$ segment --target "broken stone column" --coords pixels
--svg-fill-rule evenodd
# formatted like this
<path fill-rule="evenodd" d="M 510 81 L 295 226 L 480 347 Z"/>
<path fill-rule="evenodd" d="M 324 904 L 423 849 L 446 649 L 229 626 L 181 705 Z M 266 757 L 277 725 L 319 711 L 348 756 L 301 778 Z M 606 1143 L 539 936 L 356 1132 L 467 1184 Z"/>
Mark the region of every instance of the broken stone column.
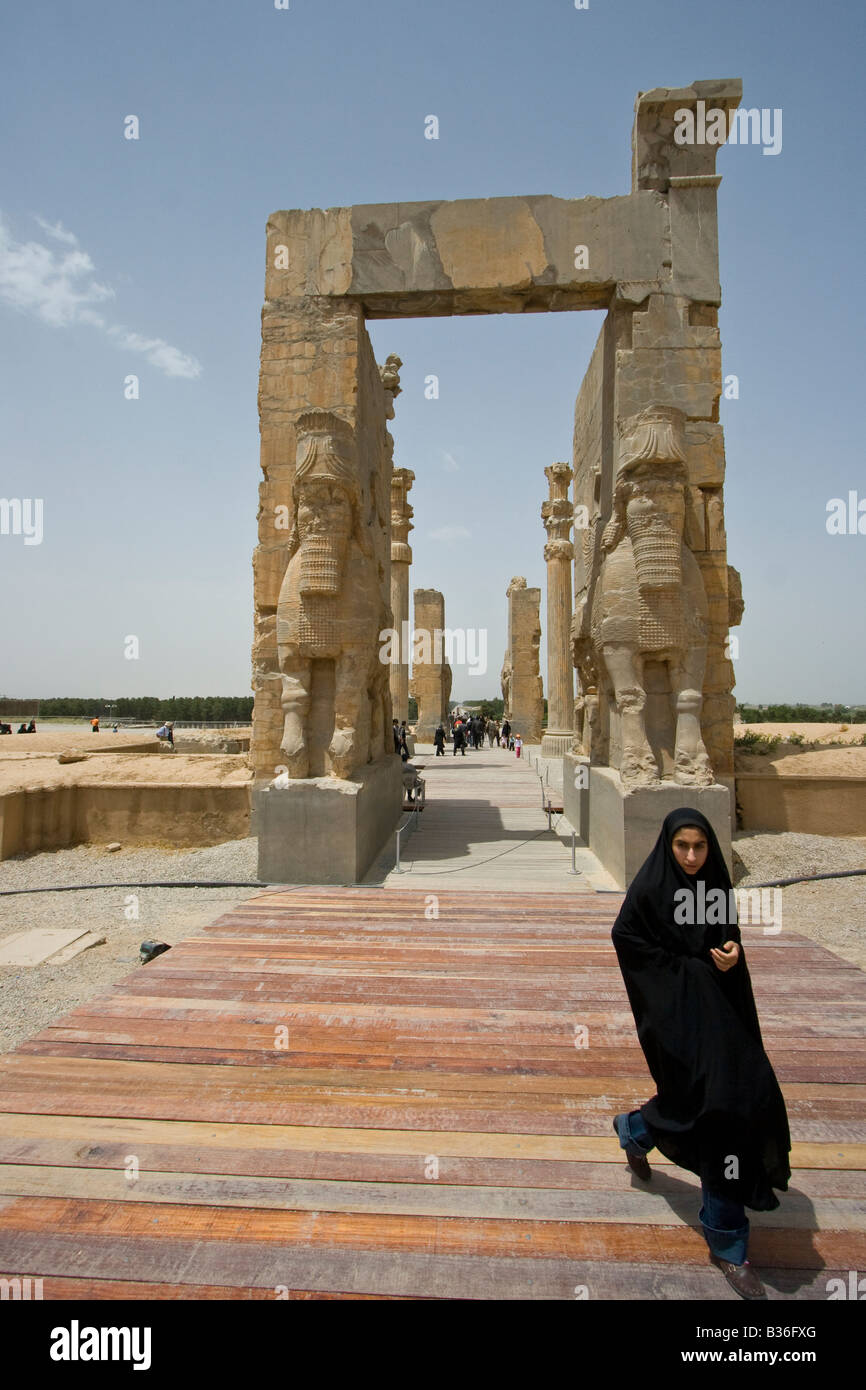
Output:
<path fill-rule="evenodd" d="M 547 618 L 548 708 L 547 728 L 542 738 L 541 751 L 545 757 L 560 756 L 571 750 L 573 735 L 573 670 L 570 635 L 572 603 L 572 569 L 573 547 L 569 536 L 574 515 L 568 492 L 573 473 L 568 463 L 558 462 L 544 469 L 551 495 L 542 505 L 541 514 L 548 539 L 544 547 L 544 556 L 547 566 Z"/>
<path fill-rule="evenodd" d="M 399 721 L 408 720 L 410 622 L 409 617 L 409 569 L 412 559 L 412 552 L 408 542 L 408 533 L 413 527 L 411 519 L 414 512 L 407 499 L 415 476 L 411 469 L 401 468 L 393 471 L 391 479 L 391 603 L 396 639 L 390 669 L 390 685 L 393 715 Z"/>
<path fill-rule="evenodd" d="M 514 577 L 506 590 L 509 603 L 508 626 L 508 644 L 501 676 L 505 713 L 514 734 L 520 734 L 525 743 L 538 743 L 541 739 L 543 715 L 543 687 L 539 671 L 540 625 L 540 588 L 528 588 L 525 577 Z"/>
<path fill-rule="evenodd" d="M 444 644 L 445 640 L 444 598 L 441 592 L 431 589 L 415 589 L 414 594 L 414 624 L 411 691 L 418 704 L 418 715 L 415 727 L 416 741 L 431 742 L 438 723 L 443 723 L 447 729 L 448 703 L 451 685 L 451 670 L 447 662 Z"/>

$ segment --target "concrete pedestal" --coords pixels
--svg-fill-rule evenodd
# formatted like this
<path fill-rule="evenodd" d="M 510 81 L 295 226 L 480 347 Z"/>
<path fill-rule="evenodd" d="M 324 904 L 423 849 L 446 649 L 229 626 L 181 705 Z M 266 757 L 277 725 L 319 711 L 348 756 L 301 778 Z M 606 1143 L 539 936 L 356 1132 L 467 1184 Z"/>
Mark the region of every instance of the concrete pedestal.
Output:
<path fill-rule="evenodd" d="M 656 842 L 663 820 L 668 813 L 680 807 L 689 807 L 700 811 L 713 826 L 729 870 L 731 866 L 731 820 L 730 793 L 727 787 L 719 784 L 706 787 L 689 787 L 670 782 L 626 792 L 616 770 L 595 766 L 589 768 L 589 847 L 620 886 L 626 889 Z M 566 800 L 565 815 L 571 820 Z"/>
<path fill-rule="evenodd" d="M 251 833 L 258 835 L 258 878 L 271 883 L 345 884 L 359 882 L 400 820 L 403 795 L 401 758 L 392 754 L 357 771 L 351 781 L 327 777 L 291 781 L 284 789 L 268 786 L 253 789 Z"/>
<path fill-rule="evenodd" d="M 563 757 L 563 814 L 584 844 L 588 845 L 590 829 L 589 814 L 589 778 L 590 766 L 588 757 L 567 752 Z"/>

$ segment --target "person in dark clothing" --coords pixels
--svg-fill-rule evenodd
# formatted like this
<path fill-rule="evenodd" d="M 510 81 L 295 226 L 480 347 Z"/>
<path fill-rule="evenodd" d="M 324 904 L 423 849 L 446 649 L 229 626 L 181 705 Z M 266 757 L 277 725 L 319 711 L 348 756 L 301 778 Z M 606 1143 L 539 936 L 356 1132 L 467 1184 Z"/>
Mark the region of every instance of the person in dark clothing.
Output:
<path fill-rule="evenodd" d="M 394 752 L 399 754 L 401 751 L 401 739 L 398 721 L 395 717 L 392 722 L 392 729 L 394 745 Z"/>
<path fill-rule="evenodd" d="M 747 1261 L 749 1225 L 744 1207 L 766 1212 L 780 1206 L 773 1189 L 788 1190 L 790 1138 L 785 1102 L 763 1044 L 736 913 L 736 901 L 725 862 L 712 826 L 700 812 L 686 806 L 667 815 L 655 846 L 630 886 L 611 934 L 644 1054 L 658 1093 L 637 1110 L 616 1116 L 614 1126 L 633 1172 L 645 1182 L 652 1177 L 646 1155 L 655 1146 L 674 1163 L 701 1178 L 703 1201 L 699 1217 L 712 1259 L 741 1298 L 765 1298 L 765 1289 Z"/>
<path fill-rule="evenodd" d="M 444 757 L 445 751 L 445 731 L 443 725 L 440 723 L 435 730 L 434 735 L 435 756 L 440 756 Z"/>
<path fill-rule="evenodd" d="M 453 734 L 453 755 L 455 757 L 459 748 L 461 755 L 465 757 L 465 749 L 466 737 L 463 724 L 460 720 L 455 723 Z"/>
<path fill-rule="evenodd" d="M 501 728 L 501 740 L 504 747 L 508 748 L 511 732 L 511 727 L 510 722 L 506 719 L 504 719 Z"/>

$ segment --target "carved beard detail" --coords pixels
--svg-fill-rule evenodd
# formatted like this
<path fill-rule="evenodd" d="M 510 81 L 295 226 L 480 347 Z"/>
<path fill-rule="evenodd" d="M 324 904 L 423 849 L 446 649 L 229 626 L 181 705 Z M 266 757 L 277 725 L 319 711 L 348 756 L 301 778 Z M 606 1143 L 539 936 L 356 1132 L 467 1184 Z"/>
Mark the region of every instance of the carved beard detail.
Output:
<path fill-rule="evenodd" d="M 302 541 L 299 586 L 299 592 L 303 595 L 336 595 L 340 592 L 342 567 L 346 546 L 345 538 L 319 534 L 310 534 Z"/>
<path fill-rule="evenodd" d="M 632 544 L 638 585 L 640 589 L 678 589 L 682 583 L 681 537 L 673 528 L 671 517 L 661 508 L 629 508 L 627 516 L 628 531 Z"/>

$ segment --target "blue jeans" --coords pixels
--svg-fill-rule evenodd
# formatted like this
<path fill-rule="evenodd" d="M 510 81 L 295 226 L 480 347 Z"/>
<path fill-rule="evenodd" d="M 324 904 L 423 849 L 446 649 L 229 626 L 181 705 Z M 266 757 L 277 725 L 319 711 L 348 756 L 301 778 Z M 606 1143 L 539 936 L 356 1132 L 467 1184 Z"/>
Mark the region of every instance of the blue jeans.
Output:
<path fill-rule="evenodd" d="M 746 1262 L 749 1230 L 749 1224 L 743 1204 L 709 1189 L 706 1183 L 702 1183 L 702 1205 L 699 1218 L 710 1251 L 718 1258 L 740 1265 Z M 635 1110 L 626 1115 L 617 1116 L 615 1121 L 621 1148 L 645 1155 L 655 1146 L 651 1131 L 639 1111 Z"/>

